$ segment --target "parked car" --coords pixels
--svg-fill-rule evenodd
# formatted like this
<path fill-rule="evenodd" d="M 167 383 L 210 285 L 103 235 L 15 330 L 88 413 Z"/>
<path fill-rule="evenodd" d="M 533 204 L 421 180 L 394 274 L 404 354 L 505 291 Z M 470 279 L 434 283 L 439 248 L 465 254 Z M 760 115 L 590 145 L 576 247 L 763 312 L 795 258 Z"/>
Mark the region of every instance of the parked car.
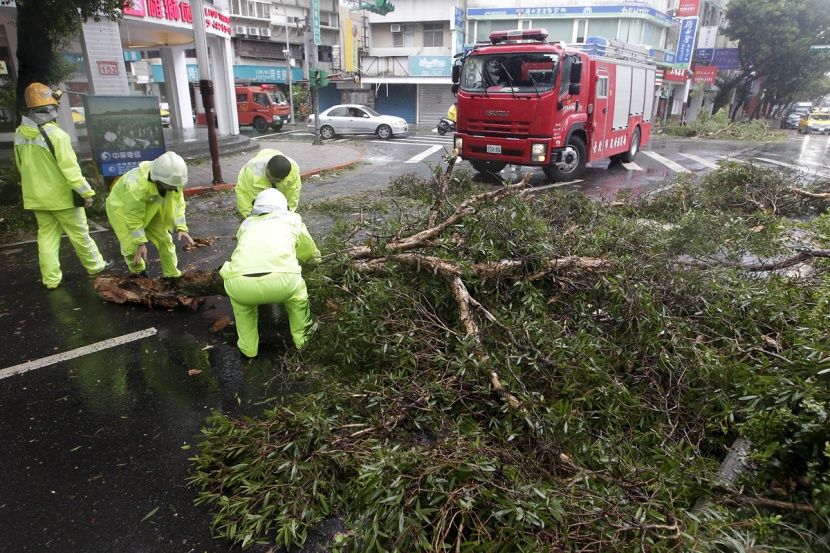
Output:
<path fill-rule="evenodd" d="M 802 108 L 796 108 L 788 111 L 781 120 L 780 129 L 798 129 L 802 117 L 808 114 L 809 110 Z"/>
<path fill-rule="evenodd" d="M 72 116 L 74 124 L 79 126 L 85 124 L 85 112 L 83 107 L 71 107 Z"/>
<path fill-rule="evenodd" d="M 169 103 L 160 103 L 160 114 L 163 126 L 164 127 L 171 127 L 171 118 L 169 110 Z"/>
<path fill-rule="evenodd" d="M 374 134 L 383 139 L 388 139 L 395 136 L 407 133 L 409 129 L 408 124 L 404 119 L 395 116 L 383 115 L 368 107 L 355 104 L 345 104 L 334 106 L 320 113 L 320 134 L 323 139 L 330 139 L 337 135 L 366 134 Z M 308 118 L 308 128 L 315 128 L 315 117 L 312 113 Z"/>
<path fill-rule="evenodd" d="M 818 112 L 811 112 L 800 120 L 798 128 L 798 132 L 807 134 L 812 133 L 830 133 L 830 114 Z"/>

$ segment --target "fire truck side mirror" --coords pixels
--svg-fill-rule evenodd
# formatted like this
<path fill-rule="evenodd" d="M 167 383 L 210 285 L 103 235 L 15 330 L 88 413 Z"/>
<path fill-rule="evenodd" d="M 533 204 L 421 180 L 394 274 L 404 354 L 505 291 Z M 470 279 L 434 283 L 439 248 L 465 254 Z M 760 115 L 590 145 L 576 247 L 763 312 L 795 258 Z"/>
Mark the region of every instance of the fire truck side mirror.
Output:
<path fill-rule="evenodd" d="M 581 81 L 582 65 L 582 61 L 576 56 L 572 64 L 570 74 L 570 83 L 575 84 L 579 84 Z"/>
<path fill-rule="evenodd" d="M 569 84 L 569 89 L 568 91 L 570 95 L 575 96 L 579 95 L 581 87 L 580 83 L 576 82 L 576 83 L 572 82 L 570 83 Z"/>
<path fill-rule="evenodd" d="M 459 82 L 460 78 L 460 74 L 461 66 L 457 65 L 453 65 L 452 68 L 452 82 L 455 84 Z"/>
<path fill-rule="evenodd" d="M 459 89 L 459 85 L 456 83 L 451 86 L 451 90 L 453 94 L 453 95 L 457 95 Z"/>

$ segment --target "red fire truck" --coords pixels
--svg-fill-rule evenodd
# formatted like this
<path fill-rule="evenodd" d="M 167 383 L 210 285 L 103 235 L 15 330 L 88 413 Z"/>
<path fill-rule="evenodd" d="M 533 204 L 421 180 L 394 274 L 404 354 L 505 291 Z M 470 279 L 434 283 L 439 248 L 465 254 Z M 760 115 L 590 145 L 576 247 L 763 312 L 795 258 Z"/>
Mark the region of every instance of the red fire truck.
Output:
<path fill-rule="evenodd" d="M 572 47 L 547 42 L 547 33 L 544 29 L 497 31 L 490 34 L 490 44 L 476 45 L 453 68 L 453 90 L 457 95 L 457 130 L 454 141 L 455 154 L 470 161 L 475 171 L 497 173 L 507 165 L 542 167 L 548 179 L 563 182 L 576 179 L 584 172 L 586 163 L 608 158 L 629 162 L 634 160 L 641 146 L 649 140 L 655 89 L 655 69 L 647 49 L 628 45 L 614 40 L 594 39 L 591 43 Z"/>

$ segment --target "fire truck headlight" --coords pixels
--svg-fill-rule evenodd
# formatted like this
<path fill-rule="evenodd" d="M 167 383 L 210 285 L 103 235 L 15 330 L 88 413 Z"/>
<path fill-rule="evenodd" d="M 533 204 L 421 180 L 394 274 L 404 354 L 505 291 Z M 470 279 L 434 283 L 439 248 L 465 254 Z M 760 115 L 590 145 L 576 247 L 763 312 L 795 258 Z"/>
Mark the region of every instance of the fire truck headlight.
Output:
<path fill-rule="evenodd" d="M 454 141 L 454 155 L 458 156 L 462 153 L 463 149 L 463 139 L 460 137 L 455 136 Z"/>
<path fill-rule="evenodd" d="M 531 150 L 531 160 L 535 162 L 545 162 L 547 155 L 546 156 L 547 150 L 545 143 L 533 143 Z"/>

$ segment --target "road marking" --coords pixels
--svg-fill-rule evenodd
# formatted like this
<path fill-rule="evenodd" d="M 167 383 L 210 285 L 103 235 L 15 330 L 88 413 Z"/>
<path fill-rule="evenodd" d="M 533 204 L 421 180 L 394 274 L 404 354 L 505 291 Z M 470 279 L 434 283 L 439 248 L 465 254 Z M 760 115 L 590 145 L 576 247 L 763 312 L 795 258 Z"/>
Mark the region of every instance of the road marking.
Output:
<path fill-rule="evenodd" d="M 641 151 L 642 154 L 646 155 L 659 162 L 665 165 L 670 169 L 676 172 L 682 173 L 685 172 L 692 172 L 677 163 L 654 152 L 650 151 Z"/>
<path fill-rule="evenodd" d="M 95 230 L 90 230 L 89 234 L 104 232 L 108 230 L 107 228 L 103 227 L 92 220 L 88 220 L 88 225 Z M 29 244 L 37 243 L 37 239 L 32 239 L 34 240 L 30 240 L 13 243 L 5 244 L 0 244 L 0 248 L 5 248 Z M 62 233 L 61 238 L 68 236 Z"/>
<path fill-rule="evenodd" d="M 629 170 L 640 171 L 644 170 L 640 166 L 633 162 L 623 162 L 622 165 Z"/>
<path fill-rule="evenodd" d="M 443 146 L 432 146 L 420 154 L 416 155 L 403 163 L 416 163 L 421 161 L 427 157 L 438 151 L 443 149 Z"/>
<path fill-rule="evenodd" d="M 109 339 L 72 350 L 7 368 L 0 370 L 0 380 L 11 376 L 76 358 L 93 353 L 149 337 L 157 334 L 157 330 L 152 327 L 147 329 L 118 337 Z"/>
<path fill-rule="evenodd" d="M 713 169 L 717 169 L 718 165 L 706 159 L 696 155 L 692 154 L 680 153 L 682 155 L 707 167 Z"/>

